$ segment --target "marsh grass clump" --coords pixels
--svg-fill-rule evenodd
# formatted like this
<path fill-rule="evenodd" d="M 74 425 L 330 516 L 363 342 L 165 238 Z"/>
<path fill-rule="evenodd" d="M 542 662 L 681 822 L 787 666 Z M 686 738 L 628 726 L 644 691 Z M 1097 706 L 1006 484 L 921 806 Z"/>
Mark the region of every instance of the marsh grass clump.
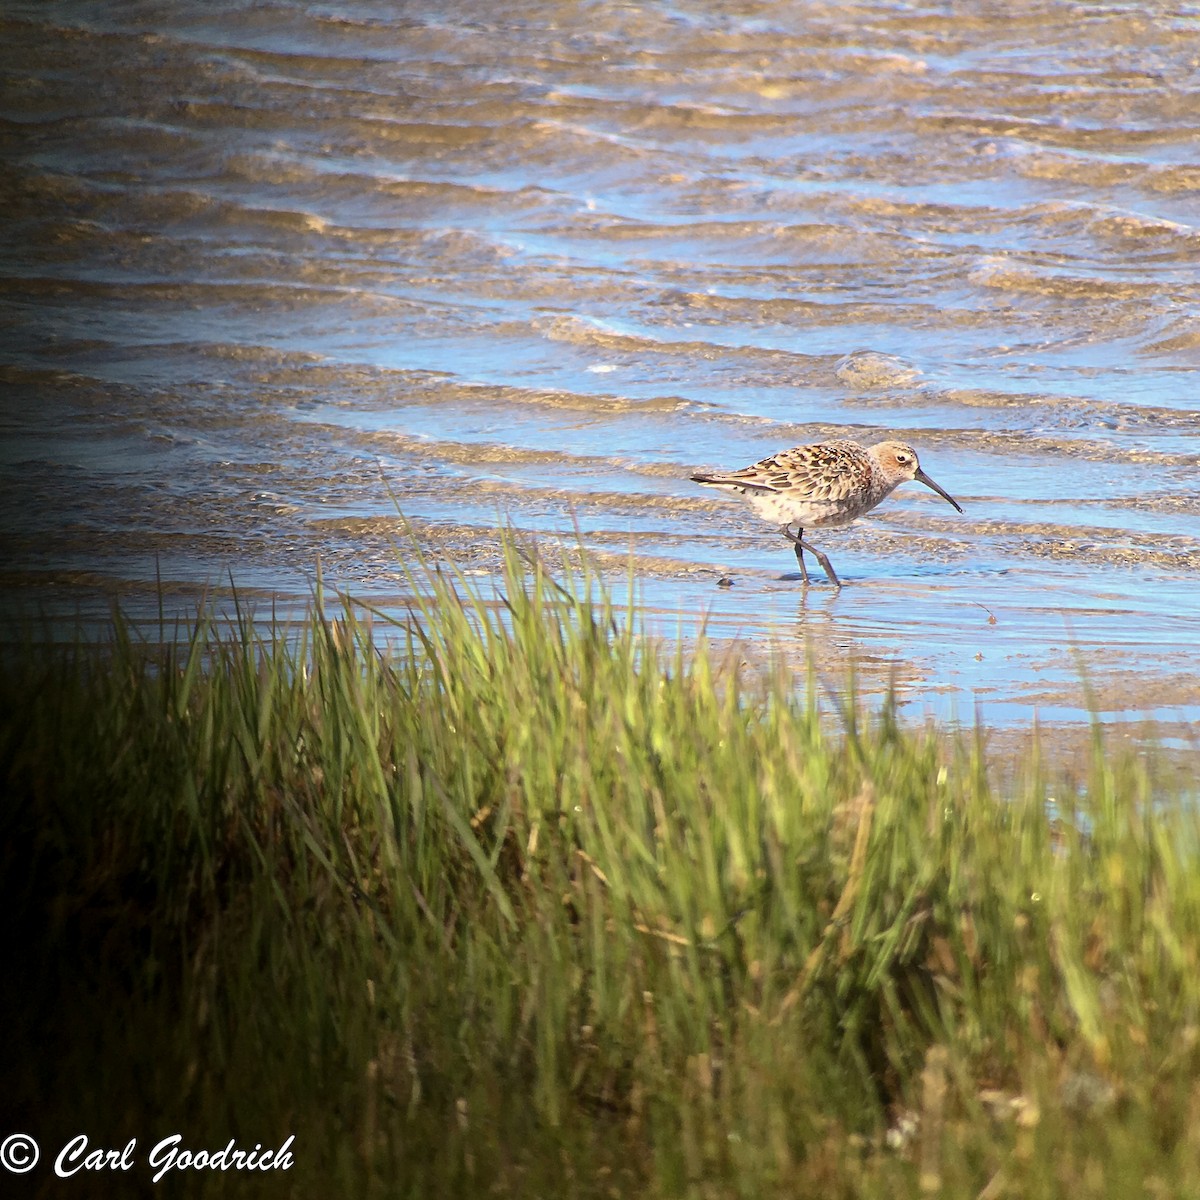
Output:
<path fill-rule="evenodd" d="M 290 1175 L 190 1177 L 194 1194 L 353 1195 L 1048 1196 L 1185 1195 L 1200 1175 L 1200 823 L 1194 797 L 1164 793 L 1145 759 L 1110 756 L 1098 733 L 1090 776 L 1073 782 L 1034 757 L 996 778 L 983 735 L 904 727 L 889 706 L 866 713 L 851 699 L 824 712 L 785 674 L 745 677 L 713 647 L 656 644 L 583 567 L 551 571 L 510 549 L 502 587 L 487 597 L 449 569 L 419 568 L 408 618 L 388 621 L 347 604 L 332 618 L 322 598 L 297 628 L 198 621 L 189 638 L 140 646 L 118 620 L 108 644 L 9 650 L 0 686 L 5 973 L 4 1115 L 51 1146 L 84 1131 L 97 1146 L 182 1132 L 190 1145 L 295 1141 Z"/>

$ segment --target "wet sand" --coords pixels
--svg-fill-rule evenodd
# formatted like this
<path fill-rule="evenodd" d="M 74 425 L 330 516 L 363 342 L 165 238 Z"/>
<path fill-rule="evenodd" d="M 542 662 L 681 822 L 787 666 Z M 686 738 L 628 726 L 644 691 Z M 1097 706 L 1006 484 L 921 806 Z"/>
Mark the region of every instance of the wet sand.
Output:
<path fill-rule="evenodd" d="M 0 517 L 3 608 L 104 624 L 111 597 L 153 624 L 160 582 L 169 608 L 188 614 L 205 591 L 229 586 L 293 612 L 309 598 L 315 574 L 381 607 L 400 603 L 409 519 L 423 545 L 487 579 L 497 569 L 499 524 L 550 545 L 584 542 L 621 590 L 631 565 L 650 628 L 696 629 L 841 676 L 850 663 L 875 695 L 893 683 L 906 713 L 1016 728 L 1029 722 L 1157 722 L 1168 740 L 1184 739 L 1200 708 L 1195 672 L 1200 554 L 1200 299 L 1195 18 L 1159 7 L 808 5 L 670 7 L 465 5 L 390 15 L 356 4 L 202 5 L 181 0 L 118 11 L 96 3 L 10 4 L 0 22 L 0 58 L 14 83 L 3 98 Z M 742 466 L 786 446 L 838 436 L 870 441 L 905 438 L 965 512 L 910 484 L 857 526 L 818 537 L 847 586 L 800 588 L 788 544 L 740 506 L 688 483 L 692 470 Z"/>

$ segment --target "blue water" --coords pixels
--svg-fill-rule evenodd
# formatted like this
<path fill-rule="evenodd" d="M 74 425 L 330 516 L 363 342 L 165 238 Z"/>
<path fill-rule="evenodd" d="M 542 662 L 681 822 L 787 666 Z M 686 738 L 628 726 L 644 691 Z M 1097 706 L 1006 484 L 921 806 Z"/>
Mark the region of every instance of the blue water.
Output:
<path fill-rule="evenodd" d="M 802 662 L 812 644 L 831 674 L 855 660 L 872 687 L 894 678 L 910 713 L 973 713 L 977 702 L 998 722 L 1083 718 L 1078 664 L 1085 661 L 1105 718 L 1199 714 L 1193 671 L 1200 547 L 1200 288 L 1194 19 L 1156 6 L 812 4 L 536 7 L 470 2 L 453 6 L 153 1 L 132 6 L 10 3 L 0 21 L 6 236 L 0 246 L 0 538 L 7 603 L 103 615 L 112 596 L 152 618 L 159 579 L 182 610 L 227 581 L 302 606 L 319 563 L 329 579 L 385 606 L 402 593 L 409 535 L 486 579 L 497 569 L 499 523 L 554 543 L 582 537 L 620 588 L 631 559 L 642 602 L 668 624 L 708 618 L 725 634 Z M 789 545 L 748 512 L 687 482 L 693 469 L 742 466 L 786 446 L 833 437 L 909 439 L 929 473 L 964 504 L 962 517 L 918 486 L 904 488 L 858 527 L 821 537 L 847 587 L 800 589 Z"/>

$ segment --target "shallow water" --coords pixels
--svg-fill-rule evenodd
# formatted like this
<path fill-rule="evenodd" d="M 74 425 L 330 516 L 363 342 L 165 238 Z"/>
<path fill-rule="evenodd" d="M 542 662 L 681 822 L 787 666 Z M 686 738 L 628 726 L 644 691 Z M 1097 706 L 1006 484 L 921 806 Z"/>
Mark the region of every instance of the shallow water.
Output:
<path fill-rule="evenodd" d="M 852 660 L 872 687 L 892 679 L 910 710 L 1010 722 L 1080 717 L 1085 672 L 1101 712 L 1183 722 L 1200 715 L 1193 662 L 1200 609 L 1200 392 L 1200 9 L 1187 5 L 1015 4 L 475 4 L 179 3 L 8 3 L 0 23 L 3 68 L 0 286 L 4 435 L 0 466 L 5 591 L 12 602 L 97 617 L 113 593 L 149 616 L 158 579 L 172 604 L 225 581 L 286 604 L 307 598 L 318 559 L 328 580 L 385 607 L 403 590 L 404 523 L 484 577 L 498 566 L 497 523 L 597 550 L 620 588 L 630 554 L 653 627 L 710 629 L 839 669 Z M 904 436 L 966 514 L 911 484 L 852 529 L 819 535 L 847 587 L 799 589 L 789 545 L 739 505 L 688 483 L 691 470 L 742 466 L 782 447 L 839 435 L 869 441 Z"/>

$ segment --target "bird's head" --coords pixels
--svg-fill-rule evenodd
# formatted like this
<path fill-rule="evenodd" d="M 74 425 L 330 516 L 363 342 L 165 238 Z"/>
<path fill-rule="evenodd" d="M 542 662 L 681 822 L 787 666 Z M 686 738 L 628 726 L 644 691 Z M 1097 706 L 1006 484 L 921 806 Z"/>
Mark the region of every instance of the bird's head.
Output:
<path fill-rule="evenodd" d="M 870 452 L 878 464 L 891 490 L 903 482 L 912 481 L 920 482 L 938 494 L 961 513 L 962 509 L 958 502 L 924 472 L 914 449 L 905 443 L 897 441 L 888 441 L 872 446 Z"/>

